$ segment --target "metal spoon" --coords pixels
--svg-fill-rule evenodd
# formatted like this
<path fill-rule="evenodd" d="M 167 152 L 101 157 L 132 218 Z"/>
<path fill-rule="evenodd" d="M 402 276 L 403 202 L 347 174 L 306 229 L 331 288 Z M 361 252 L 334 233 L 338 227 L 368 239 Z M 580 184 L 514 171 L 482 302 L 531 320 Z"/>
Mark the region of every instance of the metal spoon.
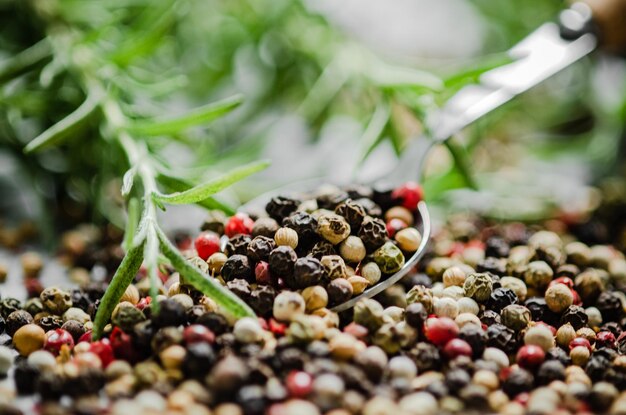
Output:
<path fill-rule="evenodd" d="M 588 0 L 597 15 L 603 17 L 596 22 L 592 21 L 592 9 L 585 3 L 576 3 L 561 13 L 559 24 L 547 22 L 525 38 L 508 52 L 513 62 L 484 73 L 476 84 L 466 86 L 454 95 L 441 109 L 426 120 L 426 133 L 412 140 L 393 171 L 384 177 L 383 182 L 393 185 L 420 178 L 425 159 L 431 149 L 481 117 L 592 52 L 598 43 L 598 35 L 613 42 L 607 45 L 613 49 L 626 46 L 626 31 L 620 36 L 615 36 L 615 28 L 624 28 L 614 21 L 626 21 L 626 2 L 619 0 Z M 359 295 L 331 309 L 338 312 L 352 308 L 360 299 L 373 297 L 397 282 L 411 271 L 424 254 L 431 235 L 431 222 L 426 203 L 422 201 L 418 205 L 419 220 L 416 227 L 423 237 L 417 249 L 398 272 L 385 278 Z M 264 194 L 243 205 L 240 209 L 245 212 L 262 210 L 268 201 L 275 196 L 311 191 L 320 186 L 324 180 L 310 180 L 298 182 Z M 594 31 L 594 23 L 600 23 L 601 32 Z M 615 38 L 621 39 L 622 44 L 616 45 Z M 369 184 L 378 185 L 379 180 Z"/>

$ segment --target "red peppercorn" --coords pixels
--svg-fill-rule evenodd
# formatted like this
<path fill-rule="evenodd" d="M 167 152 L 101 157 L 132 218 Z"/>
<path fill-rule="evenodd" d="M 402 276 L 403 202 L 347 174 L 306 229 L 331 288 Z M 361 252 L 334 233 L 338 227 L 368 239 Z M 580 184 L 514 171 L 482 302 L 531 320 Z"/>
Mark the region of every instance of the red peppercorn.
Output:
<path fill-rule="evenodd" d="M 182 236 L 184 237 L 177 238 L 176 243 L 177 248 L 182 251 L 189 250 L 191 247 L 192 242 L 191 238 L 187 236 Z"/>
<path fill-rule="evenodd" d="M 453 359 L 459 356 L 466 356 L 471 357 L 473 352 L 471 346 L 464 340 L 455 338 L 447 342 L 443 350 L 444 353 L 448 359 Z"/>
<path fill-rule="evenodd" d="M 269 329 L 269 325 L 266 319 L 265 319 L 261 317 L 257 317 L 257 319 L 262 329 L 266 331 Z"/>
<path fill-rule="evenodd" d="M 199 324 L 194 324 L 187 327 L 183 330 L 183 338 L 184 342 L 188 345 L 196 343 L 203 342 L 213 344 L 215 340 L 215 334 L 211 330 L 204 326 Z"/>
<path fill-rule="evenodd" d="M 485 248 L 485 243 L 477 239 L 474 239 L 469 241 L 465 244 L 465 248 L 478 248 L 484 250 Z"/>
<path fill-rule="evenodd" d="M 571 291 L 571 292 L 573 296 L 573 305 L 581 306 L 582 305 L 582 301 L 577 291 L 572 288 Z"/>
<path fill-rule="evenodd" d="M 287 390 L 292 397 L 303 398 L 307 396 L 311 392 L 313 380 L 310 374 L 302 371 L 293 371 L 288 374 L 286 378 L 285 383 Z"/>
<path fill-rule="evenodd" d="M 39 279 L 31 278 L 27 278 L 29 279 L 25 279 L 24 284 L 27 292 L 28 298 L 32 298 L 39 297 L 41 293 L 44 289 L 43 285 Z"/>
<path fill-rule="evenodd" d="M 58 355 L 63 345 L 67 345 L 71 350 L 74 346 L 74 341 L 70 333 L 63 329 L 57 329 L 46 332 L 45 336 L 44 345 L 44 349 L 50 352 L 55 355 Z"/>
<path fill-rule="evenodd" d="M 151 298 L 150 296 L 146 296 L 146 297 L 141 298 L 139 302 L 137 303 L 136 308 L 143 311 L 145 308 L 150 306 L 151 302 Z"/>
<path fill-rule="evenodd" d="M 230 238 L 238 234 L 251 234 L 254 222 L 247 214 L 241 213 L 237 213 L 229 219 L 226 223 L 224 233 Z"/>
<path fill-rule="evenodd" d="M 399 231 L 408 227 L 408 226 L 405 222 L 398 218 L 391 218 L 386 224 L 386 228 L 389 238 L 393 238 L 395 234 Z"/>
<path fill-rule="evenodd" d="M 530 395 L 528 392 L 522 392 L 515 396 L 514 401 L 520 404 L 525 407 L 528 403 Z"/>
<path fill-rule="evenodd" d="M 92 339 L 92 331 L 90 330 L 88 331 L 87 331 L 81 336 L 79 338 L 77 343 L 85 342 L 90 343 L 91 343 Z"/>
<path fill-rule="evenodd" d="M 418 204 L 423 198 L 423 191 L 421 187 L 417 183 L 413 182 L 406 182 L 405 184 L 399 187 L 392 192 L 392 198 L 400 201 L 403 206 L 408 209 L 412 211 L 416 209 Z"/>
<path fill-rule="evenodd" d="M 215 233 L 210 231 L 206 231 L 199 234 L 194 241 L 194 245 L 199 257 L 206 261 L 213 253 L 219 252 L 220 248 L 220 240 L 219 236 Z"/>
<path fill-rule="evenodd" d="M 563 284 L 567 286 L 567 287 L 571 289 L 574 287 L 574 283 L 571 278 L 567 277 L 560 277 L 553 280 L 549 283 L 549 287 L 550 287 L 556 284 Z"/>
<path fill-rule="evenodd" d="M 262 284 L 266 285 L 271 283 L 271 277 L 269 269 L 269 264 L 264 261 L 259 261 L 255 267 L 255 277 L 258 284 Z"/>
<path fill-rule="evenodd" d="M 111 333 L 109 340 L 114 354 L 116 358 L 128 361 L 128 362 L 133 363 L 137 361 L 139 357 L 134 347 L 131 335 L 128 334 L 122 331 L 119 327 L 115 327 Z"/>
<path fill-rule="evenodd" d="M 434 318 L 430 318 L 426 320 L 424 329 L 427 339 L 432 343 L 438 346 L 442 346 L 452 339 L 458 337 L 459 329 L 456 323 L 452 319 L 445 317 L 436 317 Z"/>
<path fill-rule="evenodd" d="M 281 323 L 270 317 L 269 322 L 269 329 L 274 335 L 281 336 L 285 334 L 287 328 L 286 324 Z"/>
<path fill-rule="evenodd" d="M 365 327 L 354 322 L 353 322 L 344 327 L 343 331 L 346 333 L 350 334 L 359 339 L 364 339 L 368 334 L 368 329 Z"/>
<path fill-rule="evenodd" d="M 586 347 L 591 353 L 593 351 L 590 342 L 585 338 L 581 337 L 577 337 L 572 340 L 569 344 L 569 349 L 570 351 L 574 348 L 578 346 L 582 346 Z"/>
<path fill-rule="evenodd" d="M 96 354 L 100 359 L 104 368 L 105 368 L 115 359 L 113 349 L 111 345 L 109 340 L 105 338 L 95 342 L 91 343 L 89 351 Z"/>
<path fill-rule="evenodd" d="M 545 354 L 544 350 L 540 347 L 536 345 L 525 345 L 520 348 L 517 354 L 517 362 L 520 367 L 531 370 L 538 367 L 545 359 Z"/>
<path fill-rule="evenodd" d="M 608 331 L 601 331 L 597 333 L 596 338 L 596 346 L 598 347 L 602 347 L 615 348 L 616 339 L 614 334 L 612 332 Z"/>

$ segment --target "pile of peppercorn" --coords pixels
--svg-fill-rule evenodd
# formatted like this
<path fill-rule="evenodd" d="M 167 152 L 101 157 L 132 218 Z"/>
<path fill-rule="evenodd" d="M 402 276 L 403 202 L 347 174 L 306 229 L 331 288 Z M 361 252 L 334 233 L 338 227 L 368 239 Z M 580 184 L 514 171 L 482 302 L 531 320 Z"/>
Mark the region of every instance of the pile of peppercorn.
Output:
<path fill-rule="evenodd" d="M 251 305 L 257 314 L 264 317 L 271 316 L 273 300 L 281 290 L 301 290 L 310 311 L 327 306 L 334 307 L 361 293 L 387 276 L 399 271 L 405 265 L 405 255 L 416 251 L 421 243 L 421 235 L 413 225 L 419 220 L 417 206 L 422 197 L 421 187 L 414 183 L 407 183 L 393 190 L 375 191 L 362 185 L 343 189 L 328 184 L 312 192 L 291 197 L 277 196 L 270 199 L 261 215 L 254 220 L 245 213 L 239 213 L 230 218 L 217 214 L 205 222 L 203 231 L 194 241 L 195 253 L 203 261 L 209 274 L 222 280 L 226 286 Z"/>
<path fill-rule="evenodd" d="M 626 295 L 626 258 L 610 245 L 587 245 L 568 233 L 566 223 L 552 221 L 539 228 L 515 223 L 491 225 L 472 217 L 452 217 L 434 238 L 426 258 L 413 273 L 374 299 L 360 300 L 352 312 L 337 315 L 323 299 L 328 285 L 320 284 L 303 288 L 247 281 L 251 291 L 244 299 L 254 305 L 253 292 L 265 286 L 277 291 L 263 317 L 232 321 L 214 302 L 181 281 L 175 270 L 162 267 L 160 295 L 152 300 L 143 269 L 123 295 L 101 340 L 91 341 L 91 322 L 106 284 L 83 280 L 81 288 L 69 290 L 49 286 L 24 302 L 9 298 L 0 299 L 0 330 L 6 346 L 0 346 L 0 373 L 9 373 L 9 380 L 0 383 L 0 413 L 30 413 L 35 401 L 41 414 L 125 414 L 318 415 L 403 415 L 481 412 L 521 414 L 626 412 L 626 356 Z M 190 261 L 205 267 L 216 278 L 223 277 L 214 264 L 195 255 L 194 239 L 178 238 L 179 249 L 188 249 Z M 242 223 L 242 215 L 218 221 L 214 213 L 204 226 L 220 234 L 219 223 L 225 228 Z M 151 301 L 159 301 L 159 312 L 152 312 Z M 365 265 L 354 267 L 355 276 L 364 271 Z M 395 230 L 387 224 L 389 240 Z M 313 297 L 307 290 L 321 293 Z"/>

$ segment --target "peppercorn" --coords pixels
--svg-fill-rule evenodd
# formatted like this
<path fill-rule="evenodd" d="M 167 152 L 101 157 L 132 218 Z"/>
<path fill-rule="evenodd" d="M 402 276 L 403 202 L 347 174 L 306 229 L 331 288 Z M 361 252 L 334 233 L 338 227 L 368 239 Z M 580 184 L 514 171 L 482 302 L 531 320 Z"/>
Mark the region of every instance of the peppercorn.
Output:
<path fill-rule="evenodd" d="M 17 310 L 8 315 L 6 322 L 6 331 L 11 337 L 20 328 L 25 325 L 33 322 L 33 317 L 27 312 L 23 310 Z"/>
<path fill-rule="evenodd" d="M 5 319 L 13 312 L 21 309 L 21 305 L 20 301 L 14 298 L 5 298 L 0 300 L 0 316 Z"/>
<path fill-rule="evenodd" d="M 33 352 L 42 348 L 44 344 L 45 332 L 42 328 L 34 324 L 26 324 L 18 329 L 13 336 L 13 343 L 15 347 L 22 356 L 27 356 Z"/>
<path fill-rule="evenodd" d="M 343 217 L 333 213 L 323 215 L 318 218 L 317 233 L 322 237 L 334 245 L 338 244 L 347 238 L 350 234 L 350 226 L 346 220 Z"/>
<path fill-rule="evenodd" d="M 242 279 L 234 279 L 227 282 L 226 287 L 232 292 L 244 301 L 248 302 L 251 294 L 251 289 L 250 285 L 246 280 Z"/>
<path fill-rule="evenodd" d="M 558 360 L 547 360 L 541 364 L 537 372 L 537 376 L 536 378 L 539 385 L 547 385 L 554 381 L 561 381 L 565 380 L 565 368 L 563 364 Z"/>
<path fill-rule="evenodd" d="M 61 328 L 69 333 L 77 344 L 81 336 L 85 334 L 86 330 L 84 326 L 81 322 L 74 320 L 69 320 L 63 324 Z"/>
<path fill-rule="evenodd" d="M 251 292 L 248 300 L 249 304 L 258 315 L 265 317 L 271 316 L 271 314 L 275 298 L 277 294 L 275 289 L 273 287 L 265 285 L 260 285 Z"/>
<path fill-rule="evenodd" d="M 585 270 L 575 277 L 575 284 L 576 290 L 585 304 L 591 304 L 595 303 L 600 295 L 604 290 L 604 284 L 601 279 L 599 270 L 591 268 Z"/>
<path fill-rule="evenodd" d="M 488 272 L 495 275 L 502 276 L 506 275 L 506 260 L 504 259 L 491 257 L 487 257 L 476 264 L 476 272 Z"/>
<path fill-rule="evenodd" d="M 543 261 L 534 261 L 529 263 L 527 268 L 524 274 L 524 279 L 526 283 L 529 287 L 540 288 L 547 286 L 552 279 L 553 275 L 553 271 L 547 263 Z"/>
<path fill-rule="evenodd" d="M 485 253 L 487 257 L 503 258 L 509 256 L 510 247 L 506 240 L 498 236 L 492 236 L 486 240 L 485 245 Z"/>
<path fill-rule="evenodd" d="M 360 238 L 353 236 L 348 236 L 339 246 L 339 252 L 342 258 L 349 263 L 356 263 L 360 262 L 364 258 L 366 254 L 366 250 L 364 245 Z"/>
<path fill-rule="evenodd" d="M 285 278 L 286 284 L 292 288 L 305 288 L 323 282 L 325 276 L 324 272 L 324 268 L 321 262 L 315 258 L 303 257 L 296 260 L 294 265 L 292 278 Z"/>
<path fill-rule="evenodd" d="M 577 330 L 586 325 L 588 321 L 588 317 L 583 308 L 575 305 L 570 305 L 565 311 L 562 316 L 560 321 L 562 325 L 569 323 L 572 325 L 575 330 Z"/>
<path fill-rule="evenodd" d="M 502 322 L 504 325 L 516 331 L 519 331 L 525 328 L 531 320 L 531 315 L 529 310 L 525 307 L 521 305 L 514 304 L 506 307 L 501 311 Z"/>
<path fill-rule="evenodd" d="M 493 290 L 488 301 L 486 305 L 489 309 L 496 311 L 501 310 L 510 305 L 518 303 L 518 299 L 515 293 L 511 289 L 505 288 L 497 288 Z"/>
<path fill-rule="evenodd" d="M 225 281 L 230 281 L 234 279 L 243 279 L 249 282 L 254 282 L 255 278 L 249 261 L 247 257 L 243 255 L 235 254 L 237 255 L 230 256 L 224 264 L 221 270 L 221 273 Z"/>
<path fill-rule="evenodd" d="M 495 347 L 504 351 L 507 353 L 513 353 L 517 348 L 518 343 L 515 331 L 505 325 L 499 324 L 493 324 L 488 327 L 486 331 L 487 339 L 487 346 L 491 347 Z"/>
<path fill-rule="evenodd" d="M 36 316 L 33 322 L 42 328 L 46 331 L 53 330 L 61 327 L 64 322 L 60 316 L 50 315 L 45 315 L 40 317 Z"/>
<path fill-rule="evenodd" d="M 485 302 L 489 299 L 493 289 L 493 284 L 491 276 L 485 273 L 470 273 L 466 278 L 463 286 L 466 296 L 472 298 L 480 303 Z"/>
<path fill-rule="evenodd" d="M 502 390 L 511 398 L 520 394 L 520 393 L 527 392 L 531 390 L 533 386 L 534 379 L 531 373 L 526 370 L 520 368 L 512 371 L 504 380 L 502 384 Z"/>
<path fill-rule="evenodd" d="M 337 255 L 334 245 L 329 242 L 325 240 L 322 240 L 315 243 L 309 254 L 309 255 L 315 258 L 320 259 L 325 256 L 330 256 Z"/>
<path fill-rule="evenodd" d="M 494 324 L 501 324 L 501 318 L 500 313 L 497 312 L 492 310 L 486 309 L 480 313 L 479 318 L 481 322 L 487 326 L 490 326 Z"/>
<path fill-rule="evenodd" d="M 382 246 L 387 241 L 387 232 L 385 223 L 380 219 L 370 216 L 366 216 L 362 223 L 361 227 L 358 233 L 359 238 L 362 240 L 368 252 L 372 252 Z"/>
<path fill-rule="evenodd" d="M 54 314 L 59 315 L 63 314 L 66 310 L 72 307 L 72 302 L 71 297 L 69 293 L 64 291 L 57 287 L 49 287 L 42 292 L 40 296 L 42 303 L 47 310 Z"/>
<path fill-rule="evenodd" d="M 35 392 L 35 387 L 39 378 L 41 373 L 39 369 L 32 365 L 26 360 L 18 360 L 15 365 L 13 378 L 14 378 L 16 388 L 19 395 L 29 395 Z"/>
<path fill-rule="evenodd" d="M 317 219 L 310 214 L 302 211 L 299 211 L 286 218 L 282 221 L 283 226 L 295 230 L 298 236 L 298 244 L 305 249 L 308 249 L 319 240 L 317 232 L 318 223 Z"/>
<path fill-rule="evenodd" d="M 224 234 L 224 227 L 227 220 L 228 219 L 224 212 L 217 210 L 211 210 L 207 212 L 207 216 L 202 225 L 201 226 L 201 231 L 211 231 L 220 234 Z"/>
<path fill-rule="evenodd" d="M 258 236 L 253 239 L 247 244 L 246 253 L 249 259 L 254 262 L 264 261 L 268 259 L 270 252 L 277 246 L 273 239 L 263 236 Z"/>
<path fill-rule="evenodd" d="M 268 213 L 270 217 L 274 219 L 280 223 L 284 218 L 288 217 L 291 213 L 295 212 L 300 202 L 299 200 L 292 198 L 282 196 L 278 196 L 272 198 L 265 207 L 266 212 Z"/>
<path fill-rule="evenodd" d="M 404 266 L 405 260 L 404 256 L 398 247 L 391 242 L 387 242 L 375 251 L 373 255 L 373 259 L 379 267 L 382 273 L 391 274 L 399 271 Z"/>
<path fill-rule="evenodd" d="M 152 314 L 151 319 L 152 325 L 156 328 L 160 328 L 168 326 L 178 326 L 184 324 L 186 320 L 185 308 L 179 303 L 171 299 L 167 299 L 160 302 L 157 313 Z"/>
<path fill-rule="evenodd" d="M 609 291 L 603 291 L 599 296 L 596 302 L 596 306 L 601 313 L 602 317 L 604 321 L 619 321 L 624 315 L 624 310 L 621 299 L 615 292 Z"/>
<path fill-rule="evenodd" d="M 341 278 L 337 278 L 332 280 L 331 280 L 327 287 L 327 289 L 329 300 L 329 304 L 333 306 L 337 305 L 349 300 L 353 294 L 353 287 L 347 279 Z"/>
<path fill-rule="evenodd" d="M 120 302 L 115 308 L 111 316 L 111 322 L 116 326 L 120 327 L 123 331 L 127 332 L 131 332 L 134 325 L 142 321 L 146 320 L 145 315 L 130 302 Z"/>
<path fill-rule="evenodd" d="M 227 256 L 242 255 L 246 255 L 248 251 L 248 246 L 252 240 L 249 235 L 240 233 L 230 238 L 226 244 L 224 251 Z"/>

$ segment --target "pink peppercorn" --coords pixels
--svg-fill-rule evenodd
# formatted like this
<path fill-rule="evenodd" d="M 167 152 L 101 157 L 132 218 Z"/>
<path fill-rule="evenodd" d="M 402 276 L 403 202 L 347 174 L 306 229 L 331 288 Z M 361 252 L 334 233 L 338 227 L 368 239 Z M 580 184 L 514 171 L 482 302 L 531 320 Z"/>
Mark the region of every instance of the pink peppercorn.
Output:
<path fill-rule="evenodd" d="M 404 207 L 412 211 L 416 209 L 418 204 L 423 198 L 423 191 L 420 185 L 414 182 L 408 182 L 395 189 L 392 193 L 392 198 L 399 200 Z"/>
<path fill-rule="evenodd" d="M 219 236 L 215 233 L 210 231 L 206 231 L 199 234 L 196 238 L 194 242 L 195 248 L 197 252 L 199 257 L 206 261 L 213 253 L 219 252 L 220 248 L 220 240 Z"/>
<path fill-rule="evenodd" d="M 259 261 L 255 267 L 255 277 L 258 284 L 262 284 L 266 285 L 271 283 L 271 277 L 269 269 L 269 264 L 264 261 Z"/>
<path fill-rule="evenodd" d="M 449 341 L 458 336 L 459 328 L 456 323 L 452 319 L 445 317 L 435 317 L 426 319 L 424 328 L 427 339 L 432 343 L 438 346 L 443 346 Z"/>
<path fill-rule="evenodd" d="M 203 342 L 211 344 L 215 342 L 215 334 L 211 330 L 204 326 L 199 324 L 193 324 L 183 329 L 183 338 L 184 342 L 188 345 L 196 343 Z"/>
<path fill-rule="evenodd" d="M 386 228 L 389 238 L 393 238 L 395 234 L 399 231 L 408 227 L 408 226 L 405 222 L 398 218 L 391 218 L 386 224 Z"/>
<path fill-rule="evenodd" d="M 251 234 L 254 222 L 247 214 L 241 213 L 237 213 L 228 220 L 225 226 L 225 234 L 230 238 L 238 234 Z"/>
<path fill-rule="evenodd" d="M 63 329 L 56 329 L 54 330 L 49 330 L 45 335 L 44 345 L 44 349 L 50 352 L 55 355 L 58 355 L 63 345 L 65 345 L 71 349 L 74 347 L 74 341 L 70 333 Z"/>
<path fill-rule="evenodd" d="M 545 354 L 544 350 L 540 347 L 536 345 L 525 345 L 518 350 L 517 357 L 517 362 L 520 367 L 531 370 L 539 366 L 545 359 Z"/>
<path fill-rule="evenodd" d="M 471 346 L 464 340 L 455 338 L 447 342 L 443 350 L 445 355 L 449 359 L 453 359 L 459 356 L 466 356 L 471 357 L 473 352 Z"/>
<path fill-rule="evenodd" d="M 569 344 L 569 348 L 570 352 L 573 348 L 580 346 L 584 346 L 585 347 L 591 352 L 593 351 L 592 347 L 589 341 L 585 338 L 581 337 L 577 337 L 572 340 Z"/>
<path fill-rule="evenodd" d="M 313 381 L 312 377 L 308 373 L 301 371 L 293 371 L 287 375 L 285 382 L 286 387 L 289 393 L 292 397 L 301 398 L 306 397 L 311 392 L 312 388 Z"/>
<path fill-rule="evenodd" d="M 596 346 L 598 347 L 602 347 L 615 348 L 616 339 L 614 334 L 612 332 L 608 331 L 601 331 L 597 333 L 596 338 Z"/>
<path fill-rule="evenodd" d="M 89 351 L 96 354 L 100 359 L 104 368 L 105 368 L 115 359 L 113 349 L 111 345 L 109 340 L 105 338 L 95 342 L 91 343 Z"/>

